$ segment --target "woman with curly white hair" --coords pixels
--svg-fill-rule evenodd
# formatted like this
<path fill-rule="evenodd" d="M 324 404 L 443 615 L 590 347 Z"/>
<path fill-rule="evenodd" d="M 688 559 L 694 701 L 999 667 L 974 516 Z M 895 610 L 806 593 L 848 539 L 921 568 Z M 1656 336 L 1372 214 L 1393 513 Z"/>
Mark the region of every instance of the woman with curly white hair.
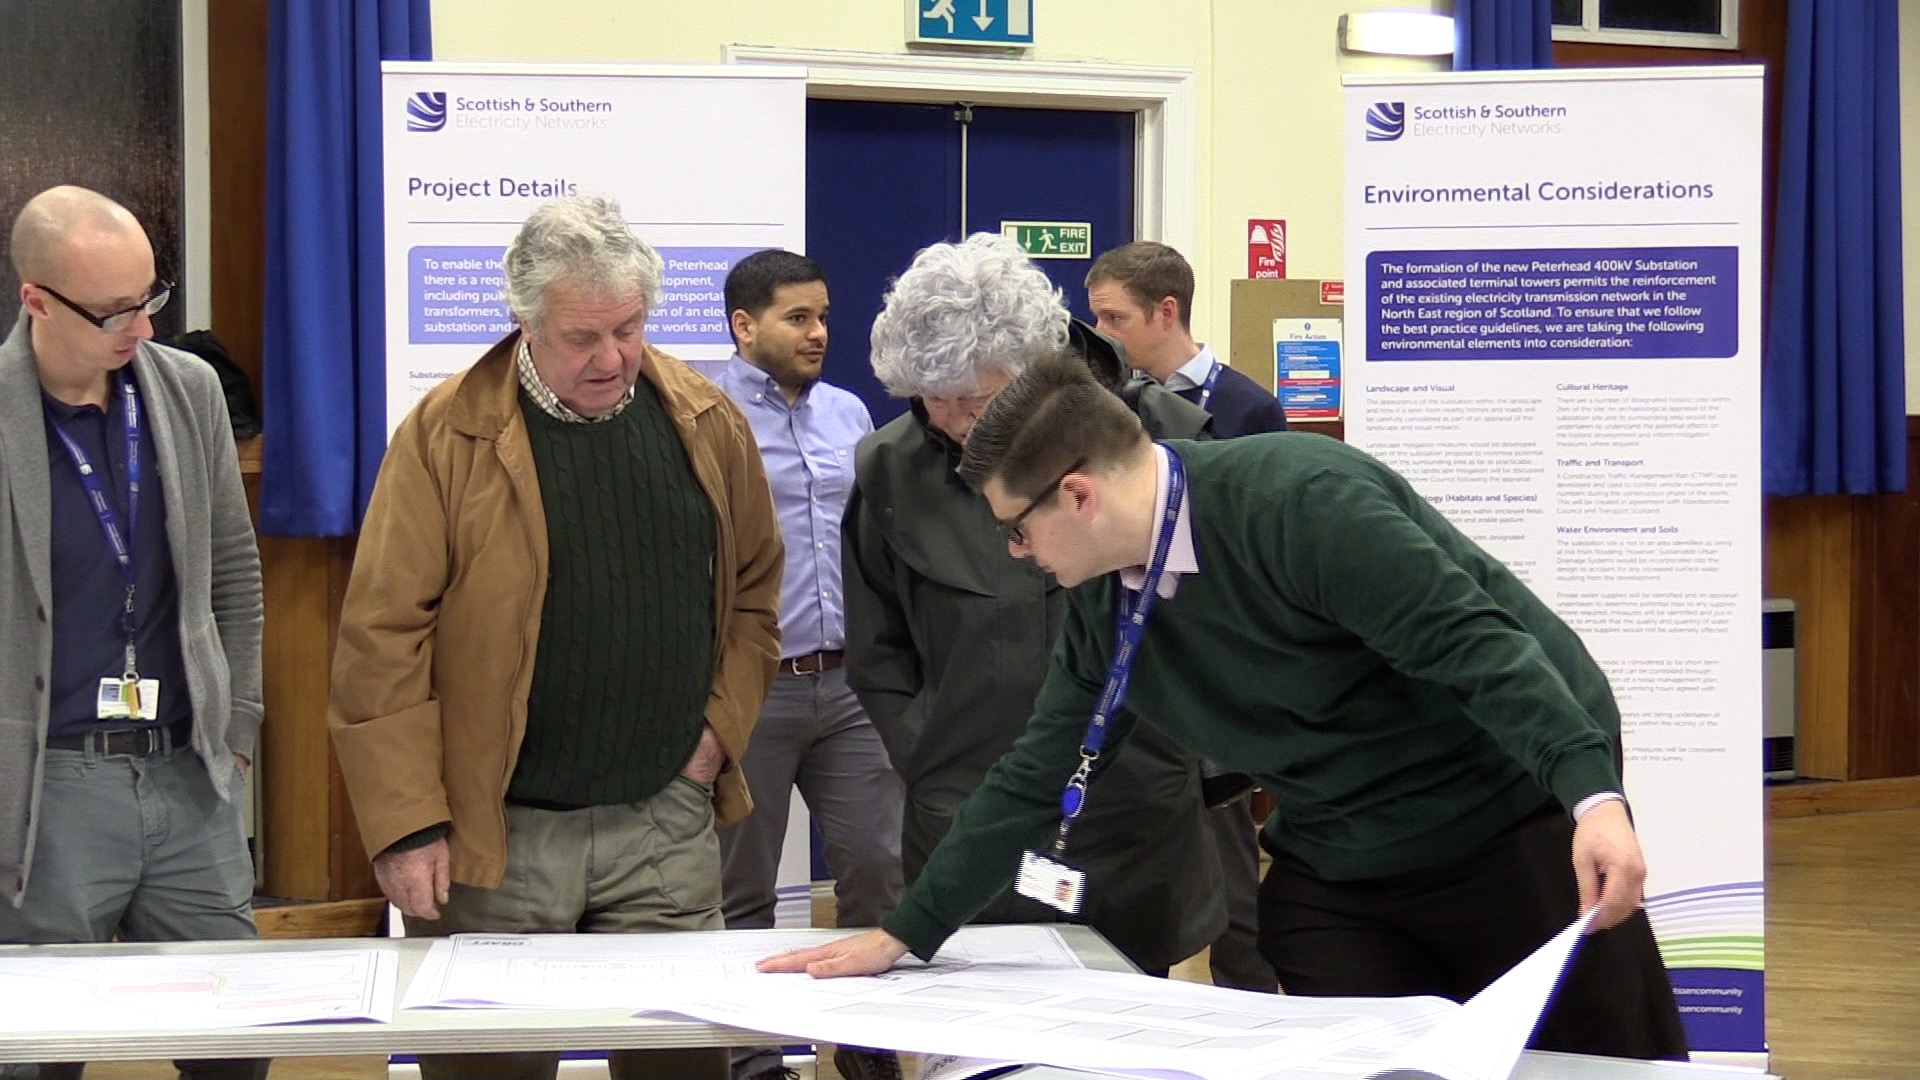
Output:
<path fill-rule="evenodd" d="M 892 394 L 912 401 L 911 409 L 864 440 L 858 450 L 856 487 L 843 521 L 848 676 L 907 786 L 901 850 L 908 882 L 914 880 L 957 809 L 1026 727 L 1064 614 L 1065 593 L 1045 570 L 1010 557 L 1007 533 L 954 472 L 966 435 L 989 401 L 1033 359 L 1071 349 L 1082 354 L 1116 389 L 1127 368 L 1115 345 L 1072 321 L 1056 287 L 1015 245 L 997 235 L 981 234 L 923 249 L 891 288 L 871 332 L 873 372 Z M 1144 724 L 1111 769 L 1075 830 L 1067 860 L 1087 873 L 1085 918 L 1142 969 L 1159 972 L 1214 941 L 1224 924 L 1219 865 L 1206 829 L 1197 764 Z M 1206 414 L 1159 387 L 1127 387 L 1162 435 L 1190 438 L 1206 429 Z M 1060 913 L 1008 891 L 976 916 L 981 922 L 1052 922 Z"/>
<path fill-rule="evenodd" d="M 1016 245 L 997 234 L 977 233 L 958 244 L 936 244 L 922 250 L 889 291 L 870 333 L 873 373 L 892 396 L 921 402 L 937 428 L 959 443 L 991 397 L 1013 379 L 1032 357 L 1066 345 L 1070 315 L 1056 288 Z"/>

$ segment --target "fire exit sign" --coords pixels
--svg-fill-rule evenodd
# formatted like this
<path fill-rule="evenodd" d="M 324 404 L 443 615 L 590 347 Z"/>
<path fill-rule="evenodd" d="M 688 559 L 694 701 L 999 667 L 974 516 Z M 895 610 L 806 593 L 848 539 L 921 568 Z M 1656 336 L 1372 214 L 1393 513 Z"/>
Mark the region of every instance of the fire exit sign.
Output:
<path fill-rule="evenodd" d="M 1014 242 L 1032 258 L 1075 259 L 1091 259 L 1091 223 L 1078 222 L 1002 221 L 1001 234 Z"/>

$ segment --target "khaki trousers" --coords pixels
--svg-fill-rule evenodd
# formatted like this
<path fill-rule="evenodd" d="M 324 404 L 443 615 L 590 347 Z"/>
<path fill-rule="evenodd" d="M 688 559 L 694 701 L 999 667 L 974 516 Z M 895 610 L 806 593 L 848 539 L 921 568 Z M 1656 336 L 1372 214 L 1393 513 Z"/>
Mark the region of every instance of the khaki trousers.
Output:
<path fill-rule="evenodd" d="M 454 883 L 438 920 L 405 919 L 409 936 L 431 937 L 470 932 L 513 933 L 629 933 L 722 929 L 720 852 L 714 826 L 710 789 L 678 775 L 666 788 L 644 802 L 560 811 L 508 805 L 508 860 L 500 887 L 488 890 Z M 558 1073 L 558 1052 L 420 1055 L 422 1080 L 550 1080 Z M 725 1080 L 729 1073 L 726 1049 L 613 1051 L 609 1056 L 612 1080 Z"/>

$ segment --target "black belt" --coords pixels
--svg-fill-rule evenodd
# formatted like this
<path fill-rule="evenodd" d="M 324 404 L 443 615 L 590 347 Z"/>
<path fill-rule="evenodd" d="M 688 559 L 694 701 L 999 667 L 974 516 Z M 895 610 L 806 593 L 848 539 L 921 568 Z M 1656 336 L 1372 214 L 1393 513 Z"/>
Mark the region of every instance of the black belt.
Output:
<path fill-rule="evenodd" d="M 812 675 L 839 668 L 843 663 L 845 653 L 841 650 L 826 650 L 781 660 L 782 670 L 793 675 Z"/>
<path fill-rule="evenodd" d="M 190 726 L 185 722 L 169 728 L 154 727 L 112 731 L 92 731 L 77 735 L 53 735 L 46 739 L 46 748 L 76 751 L 90 750 L 97 755 L 149 756 L 165 753 L 174 748 L 190 744 Z"/>

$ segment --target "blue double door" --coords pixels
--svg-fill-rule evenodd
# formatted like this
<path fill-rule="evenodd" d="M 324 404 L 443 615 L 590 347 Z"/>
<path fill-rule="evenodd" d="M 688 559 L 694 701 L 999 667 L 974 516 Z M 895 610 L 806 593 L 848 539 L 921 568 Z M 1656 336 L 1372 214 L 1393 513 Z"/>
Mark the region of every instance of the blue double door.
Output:
<path fill-rule="evenodd" d="M 916 252 L 930 243 L 957 240 L 972 232 L 999 232 L 1003 221 L 1083 222 L 1092 225 L 1091 255 L 1135 239 L 1135 113 L 810 99 L 807 117 L 807 249 L 828 274 L 833 311 L 825 378 L 858 394 L 868 405 L 878 426 L 904 411 L 907 403 L 889 397 L 870 373 L 869 331 L 889 283 L 907 268 Z M 1038 259 L 1077 316 L 1088 318 L 1083 280 L 1091 259 Z"/>

